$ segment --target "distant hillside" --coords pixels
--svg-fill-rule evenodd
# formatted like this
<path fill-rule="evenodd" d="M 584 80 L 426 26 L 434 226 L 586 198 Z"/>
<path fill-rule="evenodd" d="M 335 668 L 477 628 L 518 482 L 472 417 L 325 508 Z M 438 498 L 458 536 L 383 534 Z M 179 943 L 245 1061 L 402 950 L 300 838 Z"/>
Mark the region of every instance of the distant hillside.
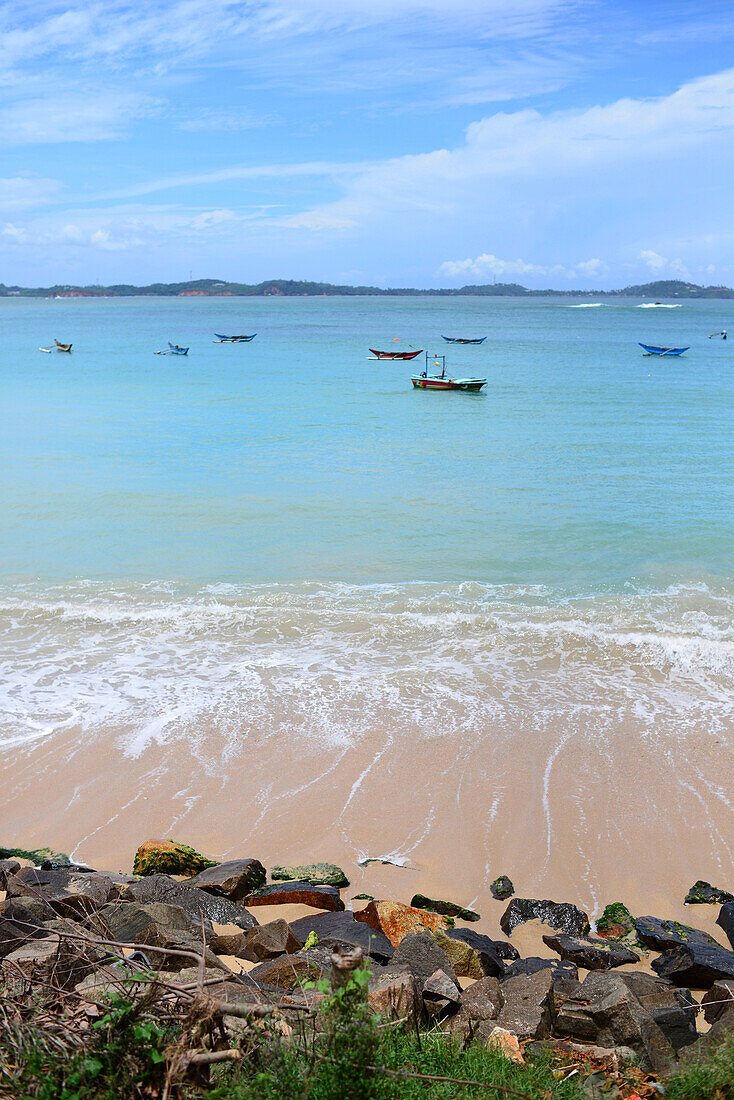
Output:
<path fill-rule="evenodd" d="M 529 289 L 515 283 L 484 284 L 442 289 L 394 288 L 387 289 L 368 286 L 347 286 L 296 280 L 273 280 L 250 284 L 203 279 L 177 283 L 156 283 L 145 286 L 122 284 L 107 286 L 84 286 L 62 285 L 39 288 L 0 285 L 0 297 L 114 297 L 137 296 L 182 296 L 186 297 L 233 296 L 494 296 L 539 297 L 549 296 L 586 297 L 704 298 L 734 298 L 734 290 L 724 287 L 704 287 L 678 280 L 662 280 L 611 291 L 588 290 Z"/>

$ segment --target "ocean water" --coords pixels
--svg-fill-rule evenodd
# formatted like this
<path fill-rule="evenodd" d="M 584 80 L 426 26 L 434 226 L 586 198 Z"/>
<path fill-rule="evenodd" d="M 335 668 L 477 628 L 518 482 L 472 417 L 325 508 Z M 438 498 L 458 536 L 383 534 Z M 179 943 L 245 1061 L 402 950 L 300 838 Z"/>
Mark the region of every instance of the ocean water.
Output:
<path fill-rule="evenodd" d="M 305 857 L 304 821 L 318 801 L 321 844 L 343 860 L 371 843 L 436 875 L 449 845 L 470 826 L 483 842 L 467 853 L 467 890 L 499 872 L 485 852 L 501 842 L 536 886 L 571 866 L 589 905 L 630 873 L 634 847 L 618 817 L 633 825 L 641 774 L 655 777 L 644 810 L 656 844 L 689 851 L 693 877 L 731 874 L 734 686 L 734 342 L 707 337 L 734 324 L 734 301 L 691 301 L 667 309 L 629 299 L 591 306 L 568 299 L 224 299 L 0 300 L 0 471 L 0 749 L 6 793 L 0 828 L 19 843 L 59 834 L 82 857 L 126 853 L 129 830 L 168 831 L 222 848 L 234 820 L 243 844 L 278 834 L 280 847 Z M 413 392 L 410 363 L 368 361 L 368 348 L 424 348 L 446 355 L 449 374 L 488 377 L 482 394 Z M 54 794 L 29 811 L 27 776 L 40 767 L 53 778 Z M 644 358 L 636 341 L 692 346 L 681 359 Z M 216 345 L 213 332 L 258 332 L 250 345 Z M 221 820 L 203 796 L 212 783 L 226 792 Z M 488 337 L 479 348 L 445 344 L 440 335 Z M 169 340 L 191 347 L 187 358 L 153 354 Z M 74 342 L 71 355 L 40 353 L 55 338 Z M 604 841 L 616 836 L 616 856 L 602 871 Z M 156 802 L 141 811 L 141 784 Z M 517 807 L 521 790 L 534 809 Z"/>

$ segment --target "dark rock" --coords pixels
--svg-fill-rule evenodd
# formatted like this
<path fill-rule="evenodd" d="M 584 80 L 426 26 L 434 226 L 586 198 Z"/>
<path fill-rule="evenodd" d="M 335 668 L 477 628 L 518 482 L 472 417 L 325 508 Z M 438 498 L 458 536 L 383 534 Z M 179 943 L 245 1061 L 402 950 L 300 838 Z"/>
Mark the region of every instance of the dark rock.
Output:
<path fill-rule="evenodd" d="M 304 944 L 310 932 L 314 931 L 320 942 L 328 938 L 362 947 L 364 953 L 380 963 L 388 962 L 394 954 L 394 948 L 386 936 L 382 933 L 361 922 L 356 921 L 352 912 L 339 911 L 335 912 L 320 912 L 289 923 L 292 931 Z"/>
<path fill-rule="evenodd" d="M 578 995 L 567 1000 L 559 1010 L 554 1029 L 556 1035 L 608 1048 L 622 1046 L 631 1048 L 657 1073 L 665 1072 L 673 1060 L 673 1049 L 653 1017 L 642 1005 L 620 975 L 607 972 L 591 972 L 581 984 Z"/>
<path fill-rule="evenodd" d="M 43 871 L 23 866 L 16 874 L 9 877 L 7 884 L 7 898 L 30 897 L 39 898 L 47 903 L 59 915 L 74 919 L 91 915 L 114 897 L 115 891 L 112 881 L 108 876 L 96 872 L 82 873 L 71 870 L 61 870 Z"/>
<path fill-rule="evenodd" d="M 607 970 L 623 965 L 638 962 L 640 957 L 619 944 L 613 944 L 601 938 L 589 937 L 575 937 L 562 934 L 543 935 L 543 942 L 558 953 L 564 961 L 569 961 L 580 967 L 590 970 Z"/>
<path fill-rule="evenodd" d="M 447 930 L 446 934 L 451 938 L 461 941 L 473 948 L 478 953 L 484 976 L 502 977 L 505 972 L 503 957 L 508 957 L 501 954 L 499 948 L 512 945 L 504 945 L 499 942 L 494 941 L 489 937 L 470 929 L 453 928 Z M 513 946 L 514 957 L 518 957 L 517 950 Z"/>
<path fill-rule="evenodd" d="M 273 881 L 300 881 L 316 885 L 332 886 L 338 889 L 349 887 L 349 881 L 343 870 L 335 864 L 321 862 L 307 865 L 295 866 L 277 866 L 272 868 L 271 877 Z"/>
<path fill-rule="evenodd" d="M 548 925 L 552 928 L 570 935 L 583 935 L 589 932 L 590 926 L 587 914 L 571 903 L 558 903 L 548 900 L 513 898 L 500 919 L 500 925 L 505 935 L 510 935 L 515 928 L 528 921 L 536 919 Z"/>
<path fill-rule="evenodd" d="M 497 1020 L 498 1026 L 510 1031 L 520 1039 L 540 1039 L 549 1034 L 552 1021 L 553 1007 L 553 975 L 546 969 L 532 974 L 525 974 L 507 978 L 500 984 L 504 1003 Z"/>
<path fill-rule="evenodd" d="M 135 942 L 147 948 L 146 953 L 150 958 L 153 969 L 177 971 L 196 963 L 192 959 L 172 952 L 185 952 L 199 957 L 203 955 L 207 966 L 223 970 L 227 969 L 208 946 L 202 951 L 202 937 L 192 932 L 154 922 L 151 922 L 140 934 Z M 164 949 L 160 951 L 152 950 L 155 948 Z"/>
<path fill-rule="evenodd" d="M 727 902 L 722 906 L 718 916 L 716 922 L 723 930 L 732 948 L 734 948 L 734 901 Z"/>
<path fill-rule="evenodd" d="M 668 952 L 654 960 L 651 964 L 656 973 L 663 977 L 668 978 L 677 986 L 684 986 L 700 989 L 708 989 L 716 980 L 734 978 L 734 953 L 720 946 L 694 941 Z"/>
<path fill-rule="evenodd" d="M 303 943 L 294 933 L 285 920 L 279 919 L 249 931 L 245 935 L 246 942 L 245 947 L 246 954 L 242 956 L 252 961 L 263 961 L 298 952 L 303 948 Z"/>
<path fill-rule="evenodd" d="M 240 859 L 224 862 L 207 868 L 187 880 L 187 885 L 198 887 L 214 895 L 228 898 L 233 901 L 240 902 L 250 893 L 265 884 L 266 872 L 262 864 L 256 859 Z"/>
<path fill-rule="evenodd" d="M 411 906 L 431 912 L 472 922 L 480 920 L 480 915 L 471 909 L 464 908 L 456 903 L 438 899 L 431 899 L 421 894 L 415 894 L 410 902 Z"/>
<path fill-rule="evenodd" d="M 693 943 L 700 943 L 720 947 L 722 946 L 707 932 L 681 924 L 673 920 L 664 920 L 650 916 L 641 916 L 634 922 L 638 937 L 647 947 L 661 951 L 667 951 L 678 946 Z"/>
<path fill-rule="evenodd" d="M 704 1008 L 704 1016 L 707 1022 L 712 1024 L 726 1012 L 734 1008 L 734 979 L 717 980 L 703 997 L 701 1003 Z"/>
<path fill-rule="evenodd" d="M 553 999 L 554 1015 L 558 1013 L 563 1004 L 568 1000 L 575 997 L 579 994 L 581 983 L 578 979 L 570 976 L 559 978 L 554 977 L 553 982 Z"/>
<path fill-rule="evenodd" d="M 458 982 L 448 957 L 436 943 L 429 931 L 418 933 L 408 933 L 395 950 L 392 961 L 393 965 L 403 965 L 408 967 L 417 979 L 421 990 L 429 977 L 437 970 L 443 970 L 459 989 Z"/>
<path fill-rule="evenodd" d="M 207 942 L 212 951 L 219 956 L 231 956 L 250 961 L 254 961 L 247 949 L 247 932 L 241 931 L 237 933 L 212 933 Z"/>
<path fill-rule="evenodd" d="M 635 933 L 635 920 L 628 908 L 621 902 L 615 902 L 607 905 L 596 923 L 597 934 L 605 939 L 620 940 Z"/>
<path fill-rule="evenodd" d="M 544 970 L 550 971 L 554 982 L 563 978 L 578 979 L 578 968 L 572 962 L 536 957 L 529 957 L 525 959 L 518 959 L 507 968 L 505 974 L 507 978 L 523 975 L 531 975 Z"/>
<path fill-rule="evenodd" d="M 208 859 L 189 846 L 172 840 L 147 840 L 139 847 L 134 858 L 133 873 L 144 877 L 160 874 L 193 876 L 211 866 L 215 866 L 215 861 Z"/>
<path fill-rule="evenodd" d="M 136 943 L 150 925 L 158 924 L 183 931 L 193 932 L 192 921 L 180 906 L 158 902 L 141 905 L 127 902 L 113 902 L 99 911 L 99 916 L 106 926 L 112 940 L 122 943 Z"/>
<path fill-rule="evenodd" d="M 286 955 L 262 963 L 249 971 L 249 978 L 262 985 L 290 990 L 301 986 L 304 981 L 315 981 L 330 973 L 331 967 L 331 952 L 314 948 L 309 950 Z"/>
<path fill-rule="evenodd" d="M 458 1035 L 465 1041 L 475 1036 L 485 1039 L 496 1025 L 504 1002 L 499 981 L 495 978 L 488 976 L 470 985 L 462 994 L 461 1006 L 457 1014 L 448 1021 L 449 1031 Z"/>
<path fill-rule="evenodd" d="M 507 941 L 498 940 L 493 941 L 496 952 L 503 961 L 514 961 L 520 959 L 520 954 L 516 947 Z"/>
<path fill-rule="evenodd" d="M 21 869 L 21 865 L 17 860 L 11 859 L 0 860 L 0 889 L 6 889 L 8 877 L 12 876 Z"/>
<path fill-rule="evenodd" d="M 448 1010 L 455 1009 L 461 1004 L 462 996 L 455 983 L 443 970 L 439 969 L 432 974 L 424 983 L 422 993 L 424 1005 L 427 1015 L 431 1019 L 444 1015 Z"/>
<path fill-rule="evenodd" d="M 509 877 L 505 875 L 501 875 L 490 884 L 490 890 L 493 897 L 498 900 L 505 900 L 511 897 L 515 891 L 514 886 Z"/>
<path fill-rule="evenodd" d="M 54 911 L 47 902 L 37 898 L 27 896 L 7 900 L 0 904 L 0 918 L 15 923 L 21 932 L 31 932 L 56 915 Z"/>
<path fill-rule="evenodd" d="M 43 986 L 49 984 L 62 989 L 70 989 L 80 981 L 90 969 L 89 965 L 66 939 L 60 939 L 58 935 L 51 935 L 42 939 L 35 939 L 17 948 L 0 961 L 0 972 L 4 996 L 25 996 L 32 990 L 37 995 L 43 992 Z"/>
<path fill-rule="evenodd" d="M 20 848 L 6 848 L 0 847 L 0 859 L 9 859 L 30 860 L 36 868 L 45 861 L 50 860 L 66 865 L 70 864 L 69 857 L 64 853 L 55 852 L 49 848 L 45 848 L 34 850 L 28 850 Z"/>
<path fill-rule="evenodd" d="M 74 871 L 78 874 L 91 873 L 98 873 L 95 869 L 83 864 L 54 859 L 46 859 L 41 862 L 40 867 L 41 871 L 62 870 Z"/>
<path fill-rule="evenodd" d="M 372 972 L 368 987 L 368 1004 L 374 1012 L 388 1019 L 405 1019 L 408 1027 L 416 1027 L 423 1016 L 423 1003 L 419 984 L 412 972 L 402 965 L 391 965 Z"/>
<path fill-rule="evenodd" d="M 697 1008 L 689 990 L 674 986 L 667 980 L 641 972 L 626 972 L 618 975 L 642 1005 L 650 1014 L 676 1052 L 680 1049 L 696 1041 L 698 1034 L 696 1028 L 696 1014 Z"/>
<path fill-rule="evenodd" d="M 315 886 L 303 881 L 290 881 L 279 884 L 264 886 L 250 893 L 244 900 L 244 904 L 252 907 L 257 906 L 281 904 L 303 904 L 317 909 L 335 911 L 344 910 L 344 904 L 337 889 L 333 887 Z"/>
<path fill-rule="evenodd" d="M 186 913 L 195 925 L 199 925 L 202 917 L 206 920 L 222 924 L 233 923 L 245 930 L 258 926 L 257 920 L 241 904 L 208 893 L 185 882 L 179 882 L 167 875 L 156 874 L 123 887 L 120 897 L 125 901 L 133 901 L 143 904 L 151 902 L 163 902 L 181 907 Z"/>
<path fill-rule="evenodd" d="M 700 1061 L 708 1061 L 722 1042 L 731 1040 L 734 1035 L 734 1008 L 727 1010 L 718 1018 L 707 1032 L 699 1036 L 698 1041 L 680 1052 L 680 1059 L 682 1063 L 688 1063 Z"/>
<path fill-rule="evenodd" d="M 684 904 L 721 904 L 734 900 L 734 896 L 730 892 L 719 889 L 704 880 L 698 880 L 689 890 L 684 900 Z"/>

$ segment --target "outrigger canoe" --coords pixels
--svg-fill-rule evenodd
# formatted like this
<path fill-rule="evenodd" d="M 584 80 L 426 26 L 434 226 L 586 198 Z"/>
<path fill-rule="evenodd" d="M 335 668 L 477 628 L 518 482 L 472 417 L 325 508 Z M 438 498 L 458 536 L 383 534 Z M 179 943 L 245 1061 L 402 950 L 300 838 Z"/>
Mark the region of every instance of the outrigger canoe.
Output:
<path fill-rule="evenodd" d="M 188 346 L 185 348 L 174 344 L 168 341 L 169 352 L 172 354 L 181 355 L 187 355 L 189 350 Z"/>
<path fill-rule="evenodd" d="M 445 341 L 451 343 L 467 345 L 478 345 L 483 343 L 487 336 L 480 338 L 451 338 L 443 336 L 442 337 Z"/>
<path fill-rule="evenodd" d="M 62 343 L 55 339 L 54 342 L 57 351 L 64 352 L 71 352 L 72 346 L 71 342 L 68 344 Z"/>
<path fill-rule="evenodd" d="M 412 360 L 422 353 L 423 349 L 419 349 L 415 351 L 406 352 L 388 351 L 381 351 L 370 348 L 369 350 L 375 358 L 387 360 Z"/>
<path fill-rule="evenodd" d="M 231 336 L 215 333 L 216 342 L 230 342 L 235 343 L 244 342 L 248 342 L 254 339 L 257 334 L 245 335 L 239 335 Z"/>
<path fill-rule="evenodd" d="M 646 345 L 640 342 L 638 342 L 643 349 L 645 355 L 666 356 L 679 356 L 688 350 L 690 346 L 680 347 L 667 347 L 651 345 Z"/>

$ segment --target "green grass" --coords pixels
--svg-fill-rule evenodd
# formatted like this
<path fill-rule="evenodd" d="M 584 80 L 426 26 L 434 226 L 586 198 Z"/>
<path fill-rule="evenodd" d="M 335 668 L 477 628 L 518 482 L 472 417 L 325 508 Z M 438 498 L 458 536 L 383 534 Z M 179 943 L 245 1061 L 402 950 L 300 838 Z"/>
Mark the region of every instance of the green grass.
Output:
<path fill-rule="evenodd" d="M 686 1064 L 666 1081 L 666 1100 L 731 1100 L 734 1096 L 734 1031 L 731 1031 L 713 1051 Z"/>

